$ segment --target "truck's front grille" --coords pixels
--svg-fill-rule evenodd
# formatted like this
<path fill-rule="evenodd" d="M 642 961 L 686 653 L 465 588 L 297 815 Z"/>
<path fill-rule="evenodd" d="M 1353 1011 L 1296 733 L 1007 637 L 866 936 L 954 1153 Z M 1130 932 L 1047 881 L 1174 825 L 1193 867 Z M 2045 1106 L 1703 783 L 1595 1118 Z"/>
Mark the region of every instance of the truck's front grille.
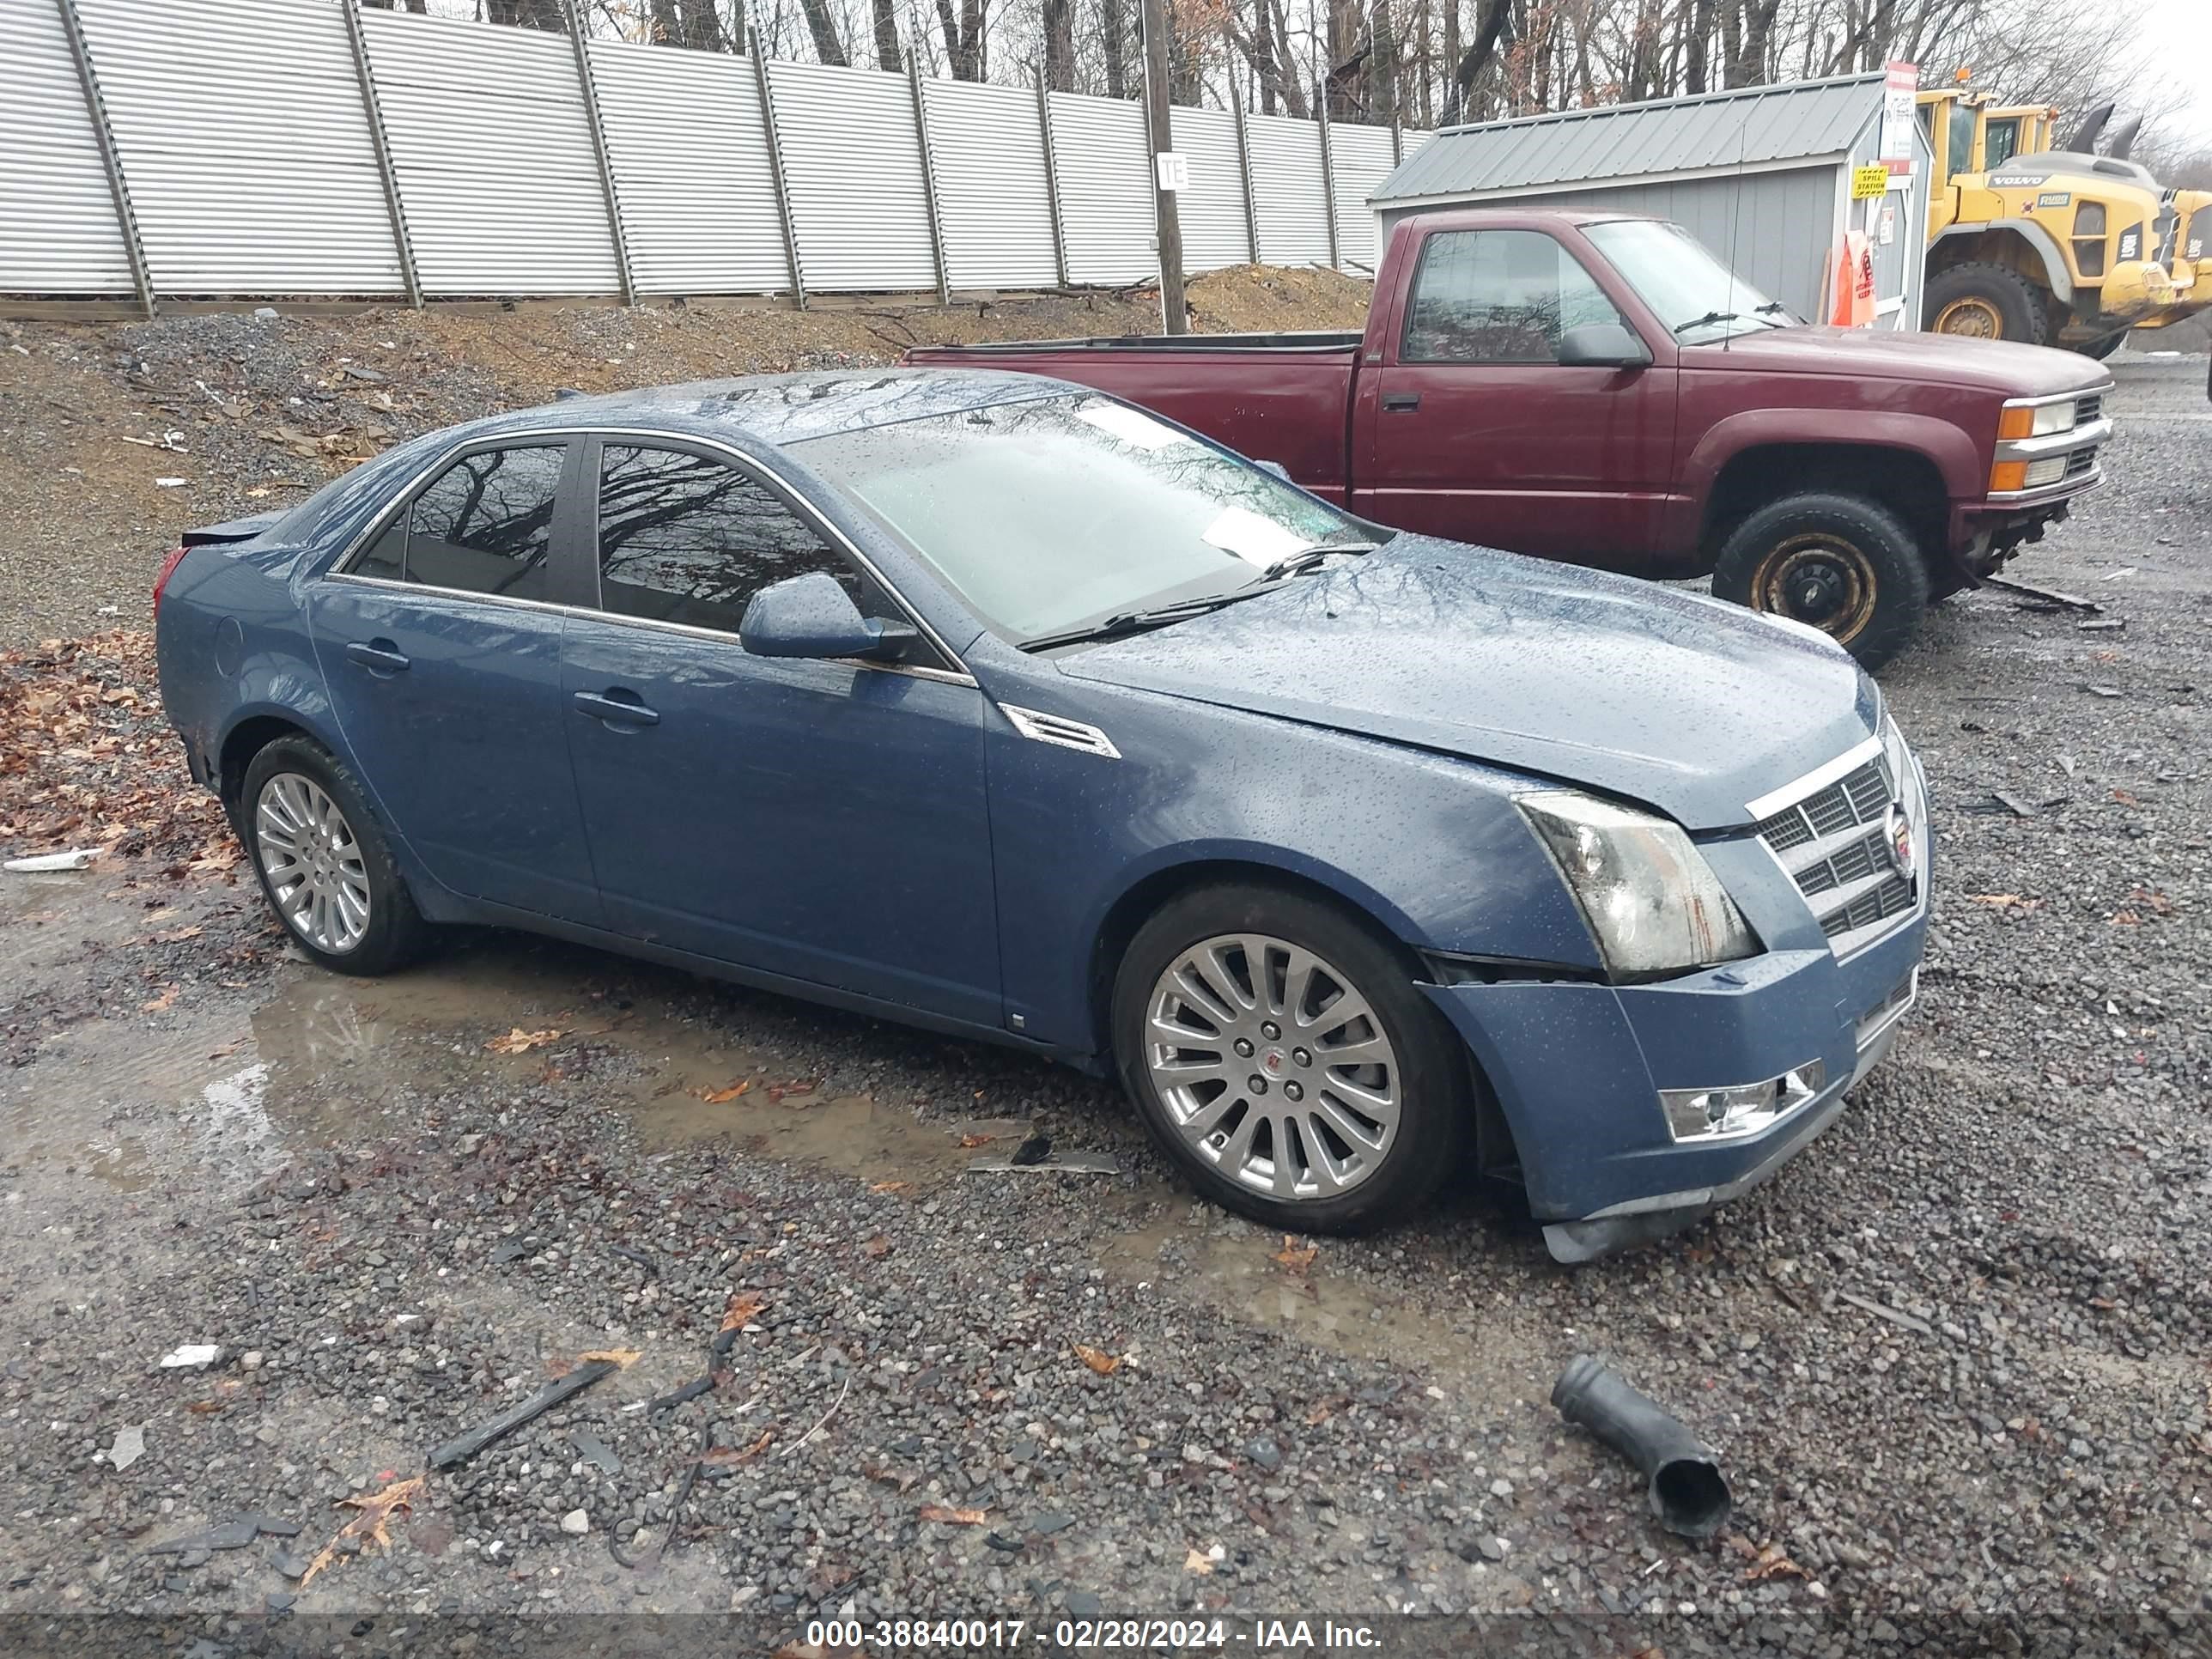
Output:
<path fill-rule="evenodd" d="M 2095 446 L 2071 452 L 2068 453 L 2065 476 L 2069 478 L 2087 474 L 2094 469 L 2097 451 Z"/>
<path fill-rule="evenodd" d="M 1890 749 L 1759 821 L 1755 832 L 1793 879 L 1838 956 L 1843 956 L 1886 933 L 1897 920 L 1915 912 L 1921 903 L 1917 842 L 1924 833 L 1909 798 L 1917 796 L 1910 759 L 1894 733 Z M 1902 868 L 1898 861 L 1892 808 L 1904 815 L 1914 848 Z"/>
<path fill-rule="evenodd" d="M 2085 426 L 2102 417 L 2103 394 L 2100 392 L 2087 395 L 2078 398 L 2076 404 L 2076 426 Z"/>

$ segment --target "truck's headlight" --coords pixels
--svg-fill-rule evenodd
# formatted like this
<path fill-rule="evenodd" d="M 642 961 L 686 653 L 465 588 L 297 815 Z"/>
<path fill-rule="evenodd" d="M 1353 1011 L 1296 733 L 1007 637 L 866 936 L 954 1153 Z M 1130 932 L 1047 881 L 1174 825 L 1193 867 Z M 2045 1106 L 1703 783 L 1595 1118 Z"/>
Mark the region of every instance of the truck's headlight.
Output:
<path fill-rule="evenodd" d="M 2069 397 L 2061 401 L 2006 405 L 2001 411 L 1999 437 L 2006 441 L 2049 435 L 2071 430 L 2076 424 L 2078 401 Z"/>
<path fill-rule="evenodd" d="M 1680 971 L 1756 954 L 1760 945 L 1720 883 L 1680 827 L 1665 819 L 1574 792 L 1559 791 L 1518 796 L 1517 804 L 1557 860 L 1615 977 Z"/>

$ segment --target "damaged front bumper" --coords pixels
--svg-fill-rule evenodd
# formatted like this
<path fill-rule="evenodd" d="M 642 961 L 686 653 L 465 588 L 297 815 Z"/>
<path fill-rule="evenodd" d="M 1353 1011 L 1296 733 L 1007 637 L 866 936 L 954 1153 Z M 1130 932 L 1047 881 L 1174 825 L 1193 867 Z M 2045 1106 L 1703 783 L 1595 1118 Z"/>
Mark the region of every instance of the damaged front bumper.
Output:
<path fill-rule="evenodd" d="M 1840 1115 L 1850 1090 L 1887 1054 L 1915 997 L 1926 928 L 1925 896 L 1911 917 L 1881 938 L 1840 960 L 1826 949 L 1787 950 L 1648 986 L 1533 980 L 1423 987 L 1474 1051 L 1510 1127 L 1531 1210 L 1557 1260 L 1578 1262 L 1675 1231 L 1771 1176 Z"/>

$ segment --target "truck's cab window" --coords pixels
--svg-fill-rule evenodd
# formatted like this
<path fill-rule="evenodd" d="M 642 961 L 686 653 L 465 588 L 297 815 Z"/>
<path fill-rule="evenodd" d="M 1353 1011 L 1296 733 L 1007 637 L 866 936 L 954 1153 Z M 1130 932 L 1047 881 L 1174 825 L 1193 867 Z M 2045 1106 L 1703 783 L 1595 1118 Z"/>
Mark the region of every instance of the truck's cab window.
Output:
<path fill-rule="evenodd" d="M 1566 329 L 1594 324 L 1621 323 L 1620 315 L 1578 261 L 1556 239 L 1535 230 L 1440 232 L 1425 239 L 1416 273 L 1401 353 L 1405 362 L 1540 363 L 1555 362 L 1559 335 Z"/>
<path fill-rule="evenodd" d="M 1994 169 L 2008 161 L 2018 151 L 2019 123 L 2017 117 L 1987 122 L 1984 135 L 1984 167 Z"/>

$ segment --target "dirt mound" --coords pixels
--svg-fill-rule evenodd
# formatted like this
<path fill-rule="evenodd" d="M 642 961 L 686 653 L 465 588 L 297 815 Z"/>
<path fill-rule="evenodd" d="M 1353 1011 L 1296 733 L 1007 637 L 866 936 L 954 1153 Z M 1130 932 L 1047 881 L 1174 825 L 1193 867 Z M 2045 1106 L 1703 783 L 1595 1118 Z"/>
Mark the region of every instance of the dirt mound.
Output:
<path fill-rule="evenodd" d="M 594 392 L 726 375 L 891 362 L 910 344 L 1152 332 L 1159 328 L 1158 291 L 1140 288 L 939 306 L 893 299 L 822 301 L 804 313 L 765 304 L 700 301 L 681 306 L 379 308 L 343 314 L 263 314 L 249 309 L 110 323 L 0 322 L 0 647 L 142 621 L 159 557 L 181 529 L 286 504 L 364 458 L 425 431 L 507 408 L 546 402 L 564 387 Z M 1364 319 L 1369 285 L 1334 271 L 1248 266 L 1209 274 L 1189 285 L 1194 326 L 1205 331 L 1354 328 Z"/>

